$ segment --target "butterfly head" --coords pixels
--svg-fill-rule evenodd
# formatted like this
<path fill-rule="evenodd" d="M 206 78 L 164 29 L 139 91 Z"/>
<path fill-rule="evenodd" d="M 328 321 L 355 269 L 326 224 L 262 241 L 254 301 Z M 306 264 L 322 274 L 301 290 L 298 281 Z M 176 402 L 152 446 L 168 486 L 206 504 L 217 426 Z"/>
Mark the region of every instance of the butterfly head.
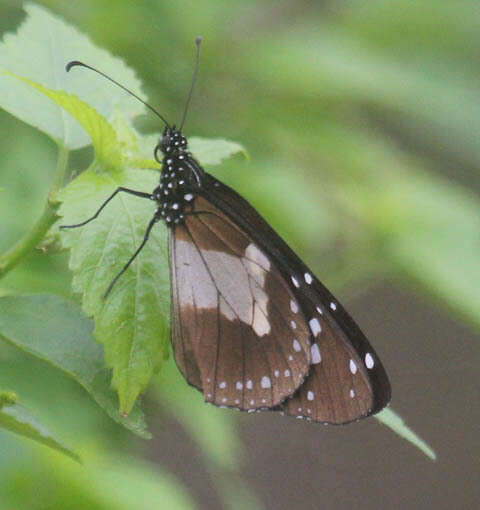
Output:
<path fill-rule="evenodd" d="M 164 156 L 174 156 L 182 153 L 186 151 L 187 145 L 187 140 L 185 136 L 180 132 L 182 131 L 176 129 L 175 126 L 166 126 L 163 135 L 158 144 L 155 150 L 155 154 L 160 150 Z"/>

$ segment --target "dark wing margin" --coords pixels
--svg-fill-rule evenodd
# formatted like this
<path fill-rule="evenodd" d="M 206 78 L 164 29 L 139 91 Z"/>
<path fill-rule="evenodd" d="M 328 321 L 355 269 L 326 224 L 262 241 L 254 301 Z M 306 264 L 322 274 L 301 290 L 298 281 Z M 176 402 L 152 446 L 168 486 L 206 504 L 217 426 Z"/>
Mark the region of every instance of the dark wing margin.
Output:
<path fill-rule="evenodd" d="M 273 260 L 254 242 L 252 238 L 219 209 L 201 196 L 196 198 L 192 212 L 186 215 L 185 224 L 175 226 L 170 232 L 170 253 L 172 300 L 172 338 L 175 358 L 182 373 L 190 384 L 203 391 L 205 400 L 212 403 L 247 410 L 275 407 L 294 394 L 308 375 L 311 364 L 310 331 L 290 284 L 285 279 Z"/>
<path fill-rule="evenodd" d="M 278 269 L 285 283 L 290 286 L 301 315 L 305 318 L 310 330 L 311 368 L 310 374 L 303 385 L 278 408 L 288 414 L 324 423 L 342 424 L 350 422 L 379 412 L 391 399 L 391 389 L 387 374 L 379 358 L 361 330 L 339 302 L 321 283 L 301 260 L 250 204 L 233 190 L 210 175 L 205 173 L 205 182 L 201 192 L 209 203 L 219 210 L 239 229 L 243 230 Z M 201 203 L 196 205 L 196 210 L 201 211 Z"/>

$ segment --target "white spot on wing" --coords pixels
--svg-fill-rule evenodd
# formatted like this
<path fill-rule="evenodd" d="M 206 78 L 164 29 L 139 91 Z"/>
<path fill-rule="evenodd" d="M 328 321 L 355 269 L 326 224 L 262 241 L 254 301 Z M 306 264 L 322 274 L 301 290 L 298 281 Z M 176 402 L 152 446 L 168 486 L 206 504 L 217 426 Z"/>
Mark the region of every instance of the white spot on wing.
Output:
<path fill-rule="evenodd" d="M 226 388 L 227 385 L 225 381 L 223 381 L 219 383 L 219 388 L 223 389 Z"/>
<path fill-rule="evenodd" d="M 365 364 L 368 369 L 372 369 L 374 366 L 374 360 L 371 354 L 369 353 L 367 353 L 365 357 Z"/>
<path fill-rule="evenodd" d="M 315 397 L 313 391 L 308 391 L 307 394 L 307 398 L 309 401 L 313 401 Z"/>
<path fill-rule="evenodd" d="M 277 377 L 279 377 L 280 373 L 279 370 L 275 370 L 274 372 L 274 376 Z"/>
<path fill-rule="evenodd" d="M 227 402 L 227 398 L 225 396 L 223 399 L 222 397 L 222 402 L 225 403 Z"/>
<path fill-rule="evenodd" d="M 246 383 L 246 388 L 251 390 L 252 388 L 253 390 L 253 384 L 252 380 L 248 380 Z"/>
<path fill-rule="evenodd" d="M 319 320 L 316 318 L 314 318 L 309 321 L 309 325 L 313 335 L 316 337 L 321 331 L 322 329 Z"/>
<path fill-rule="evenodd" d="M 290 302 L 290 306 L 291 310 L 293 313 L 297 313 L 298 311 L 298 305 L 295 300 L 291 300 Z"/>
<path fill-rule="evenodd" d="M 300 352 L 301 350 L 301 345 L 297 339 L 294 339 L 293 342 L 293 348 L 296 352 Z"/>
<path fill-rule="evenodd" d="M 267 376 L 263 376 L 261 380 L 261 387 L 264 389 L 270 388 L 271 386 L 271 381 L 269 377 Z"/>
<path fill-rule="evenodd" d="M 354 398 L 355 396 L 355 391 L 352 389 L 350 389 L 349 396 L 350 394 L 350 398 Z"/>
<path fill-rule="evenodd" d="M 313 280 L 311 275 L 309 273 L 305 273 L 304 277 L 305 281 L 307 284 L 311 284 Z"/>
<path fill-rule="evenodd" d="M 291 276 L 292 283 L 293 283 L 295 287 L 299 288 L 299 286 L 300 286 L 298 281 L 297 280 L 294 276 Z"/>
<path fill-rule="evenodd" d="M 189 193 L 188 193 L 184 195 L 184 199 L 187 201 L 189 201 L 193 200 L 194 196 L 193 194 Z"/>
<path fill-rule="evenodd" d="M 316 364 L 320 363 L 322 359 L 319 347 L 317 343 L 315 343 L 311 345 L 311 356 L 312 364 Z"/>
<path fill-rule="evenodd" d="M 350 370 L 352 374 L 355 374 L 357 371 L 357 366 L 354 360 L 352 359 L 351 358 L 349 365 Z"/>
<path fill-rule="evenodd" d="M 316 308 L 317 312 L 321 315 L 323 315 L 323 313 L 322 309 L 318 306 Z"/>
<path fill-rule="evenodd" d="M 333 302 L 330 303 L 330 307 L 334 312 L 337 308 L 337 305 Z"/>
<path fill-rule="evenodd" d="M 290 324 L 292 328 L 292 329 L 296 329 L 297 327 L 297 326 L 296 322 L 292 320 L 290 323 Z"/>
<path fill-rule="evenodd" d="M 286 369 L 284 372 L 284 376 L 286 377 L 290 377 L 291 374 L 289 369 Z"/>
<path fill-rule="evenodd" d="M 237 381 L 236 384 L 236 389 L 238 390 L 242 390 L 243 388 L 243 383 L 241 381 Z"/>

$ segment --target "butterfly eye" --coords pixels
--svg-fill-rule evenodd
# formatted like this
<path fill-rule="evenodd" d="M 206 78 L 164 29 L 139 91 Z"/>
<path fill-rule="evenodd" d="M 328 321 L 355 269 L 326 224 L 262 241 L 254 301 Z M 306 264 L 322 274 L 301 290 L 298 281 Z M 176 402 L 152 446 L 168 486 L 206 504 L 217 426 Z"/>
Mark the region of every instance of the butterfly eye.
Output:
<path fill-rule="evenodd" d="M 160 145 L 162 151 L 167 151 L 171 144 L 171 137 L 168 135 L 164 135 L 161 140 L 159 145 Z"/>

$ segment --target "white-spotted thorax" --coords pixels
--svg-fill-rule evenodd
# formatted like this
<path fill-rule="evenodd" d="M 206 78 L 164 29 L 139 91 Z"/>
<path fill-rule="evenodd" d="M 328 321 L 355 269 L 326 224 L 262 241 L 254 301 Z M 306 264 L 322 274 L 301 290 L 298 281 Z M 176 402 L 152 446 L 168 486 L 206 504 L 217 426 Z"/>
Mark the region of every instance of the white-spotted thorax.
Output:
<path fill-rule="evenodd" d="M 152 200 L 156 201 L 158 205 L 155 216 L 164 221 L 166 225 L 170 227 L 183 223 L 185 216 L 191 209 L 196 196 L 202 185 L 202 179 L 205 172 L 187 149 L 188 143 L 186 137 L 173 126 L 167 126 L 160 141 L 154 151 L 155 159 L 162 165 L 160 181 L 152 194 Z M 164 157 L 159 157 L 161 152 Z"/>

